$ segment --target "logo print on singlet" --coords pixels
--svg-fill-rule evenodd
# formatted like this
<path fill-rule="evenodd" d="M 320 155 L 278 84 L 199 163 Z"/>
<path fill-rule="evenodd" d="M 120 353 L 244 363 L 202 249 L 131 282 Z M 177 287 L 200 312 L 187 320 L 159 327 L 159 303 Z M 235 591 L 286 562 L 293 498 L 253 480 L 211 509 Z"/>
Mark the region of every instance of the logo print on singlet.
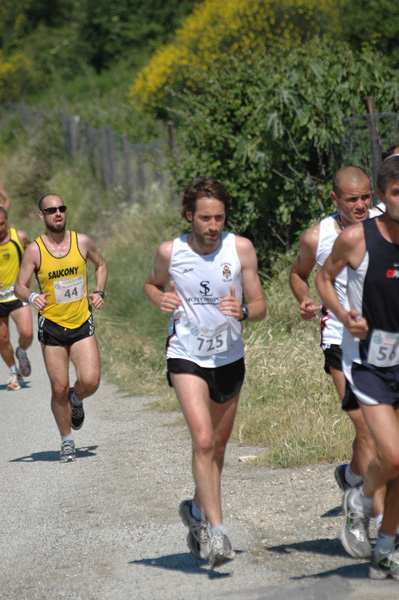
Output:
<path fill-rule="evenodd" d="M 228 263 L 224 263 L 223 265 L 222 263 L 222 272 L 223 280 L 226 281 L 231 281 L 232 274 L 231 271 L 230 266 Z"/>
<path fill-rule="evenodd" d="M 204 290 L 199 290 L 199 293 L 203 295 L 204 297 L 213 296 L 213 293 L 210 293 L 210 288 L 208 287 L 209 281 L 204 281 L 200 283 L 200 285 L 203 289 Z"/>

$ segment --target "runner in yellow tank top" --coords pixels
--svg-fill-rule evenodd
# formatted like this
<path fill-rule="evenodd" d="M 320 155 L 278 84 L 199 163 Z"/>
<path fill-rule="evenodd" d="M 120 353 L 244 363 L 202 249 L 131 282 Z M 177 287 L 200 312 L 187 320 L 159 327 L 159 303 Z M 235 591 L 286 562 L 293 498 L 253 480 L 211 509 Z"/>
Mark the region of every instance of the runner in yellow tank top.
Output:
<path fill-rule="evenodd" d="M 19 390 L 23 383 L 23 376 L 30 376 L 31 368 L 26 352 L 32 341 L 32 318 L 29 306 L 17 298 L 14 292 L 14 287 L 24 250 L 30 241 L 28 234 L 24 231 L 9 227 L 7 213 L 4 207 L 0 205 L 0 354 L 10 370 L 7 386 L 8 391 Z M 14 351 L 10 342 L 9 327 L 9 319 L 10 315 L 16 324 L 19 337 L 19 345 L 16 351 L 16 355 L 19 361 L 19 369 L 15 366 Z M 0 182 L 0 196 L 8 198 L 7 206 L 11 205 L 9 198 Z"/>
<path fill-rule="evenodd" d="M 50 295 L 47 298 L 48 303 L 39 314 L 65 328 L 74 329 L 84 324 L 90 316 L 89 305 L 87 295 L 87 284 L 86 261 L 79 251 L 76 232 L 70 231 L 70 247 L 68 252 L 65 256 L 57 258 L 51 254 L 40 237 L 35 240 L 39 247 L 40 253 L 40 267 L 37 271 L 36 276 L 41 293 Z"/>
<path fill-rule="evenodd" d="M 66 229 L 66 208 L 61 197 L 52 193 L 42 197 L 39 202 L 39 216 L 46 228 L 46 232 L 26 249 L 15 286 L 15 292 L 21 300 L 30 302 L 39 313 L 38 326 L 38 335 L 52 391 L 51 406 L 61 437 L 60 462 L 68 462 L 76 460 L 75 446 L 71 429 L 81 429 L 84 419 L 83 400 L 97 391 L 100 379 L 100 358 L 94 332 L 94 325 L 91 313 L 91 306 L 100 309 L 104 306 L 104 292 L 107 276 L 106 263 L 90 237 Z M 87 288 L 86 260 L 91 261 L 95 268 L 96 290 L 89 295 Z M 75 366 L 76 380 L 73 387 L 69 387 L 69 358 Z M 30 292 L 29 287 L 31 278 L 35 272 L 41 293 Z"/>

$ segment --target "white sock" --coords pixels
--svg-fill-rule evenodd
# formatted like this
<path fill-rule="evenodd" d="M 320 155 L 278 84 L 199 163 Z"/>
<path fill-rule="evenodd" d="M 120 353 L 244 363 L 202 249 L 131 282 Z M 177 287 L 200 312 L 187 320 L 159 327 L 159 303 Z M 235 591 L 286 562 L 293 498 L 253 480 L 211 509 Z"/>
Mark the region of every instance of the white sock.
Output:
<path fill-rule="evenodd" d="M 358 487 L 358 494 L 355 494 L 353 499 L 354 506 L 361 509 L 365 514 L 372 514 L 373 508 L 373 497 L 369 498 L 365 497 L 363 490 L 363 486 Z"/>
<path fill-rule="evenodd" d="M 14 365 L 10 367 L 10 374 L 16 374 L 16 366 Z"/>
<path fill-rule="evenodd" d="M 69 440 L 73 441 L 73 437 L 72 433 L 70 433 L 66 435 L 61 435 L 61 438 L 62 442 L 65 441 L 69 441 Z"/>
<path fill-rule="evenodd" d="M 377 531 L 380 529 L 381 523 L 383 518 L 383 514 L 381 513 L 375 516 L 375 524 Z"/>
<path fill-rule="evenodd" d="M 221 524 L 211 528 L 211 535 L 213 536 L 218 532 L 216 531 L 220 531 L 225 535 L 227 535 L 227 533 L 226 529 L 223 524 Z"/>
<path fill-rule="evenodd" d="M 74 389 L 70 395 L 70 400 L 72 405 L 77 407 L 82 406 L 82 401 L 79 401 L 76 396 Z"/>
<path fill-rule="evenodd" d="M 394 544 L 395 536 L 386 535 L 380 532 L 378 534 L 377 541 L 375 547 L 375 552 L 382 554 L 388 554 L 394 551 Z"/>
<path fill-rule="evenodd" d="M 350 487 L 356 487 L 356 486 L 361 484 L 363 480 L 362 479 L 361 475 L 355 474 L 351 469 L 349 463 L 346 467 L 345 472 L 345 479 L 346 481 Z"/>
<path fill-rule="evenodd" d="M 193 499 L 191 503 L 191 513 L 194 518 L 198 521 L 205 521 L 206 519 L 205 511 L 197 505 Z"/>

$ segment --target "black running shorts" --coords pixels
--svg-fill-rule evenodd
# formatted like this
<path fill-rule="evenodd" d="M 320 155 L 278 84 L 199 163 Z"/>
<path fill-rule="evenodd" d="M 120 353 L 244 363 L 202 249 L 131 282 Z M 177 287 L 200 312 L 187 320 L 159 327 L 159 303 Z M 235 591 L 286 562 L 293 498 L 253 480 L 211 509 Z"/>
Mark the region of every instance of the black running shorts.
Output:
<path fill-rule="evenodd" d="M 324 369 L 327 374 L 331 374 L 330 371 L 330 367 L 337 370 L 342 371 L 342 351 L 339 345 L 332 344 L 329 348 L 323 348 L 324 355 L 325 359 Z M 360 408 L 356 397 L 353 393 L 347 381 L 346 382 L 345 394 L 342 403 L 342 409 L 346 411 L 354 410 Z"/>
<path fill-rule="evenodd" d="M 26 303 L 22 303 L 22 301 L 18 299 L 17 299 L 6 302 L 0 302 L 0 318 L 6 318 L 14 311 L 22 307 L 27 305 Z"/>
<path fill-rule="evenodd" d="M 375 405 L 386 404 L 395 407 L 399 407 L 399 368 L 369 368 L 363 364 L 352 363 L 351 374 L 352 379 L 351 384 L 352 391 L 355 393 L 359 401 L 367 405 Z"/>
<path fill-rule="evenodd" d="M 342 351 L 339 345 L 331 344 L 329 347 L 323 348 L 322 347 L 325 359 L 324 369 L 327 374 L 330 374 L 330 367 L 334 368 L 334 369 L 342 371 L 341 361 L 342 357 Z"/>
<path fill-rule="evenodd" d="M 177 374 L 184 373 L 192 374 L 201 378 L 207 382 L 209 390 L 210 398 L 217 403 L 224 403 L 230 400 L 239 393 L 243 384 L 245 375 L 245 363 L 244 358 L 226 365 L 214 368 L 208 368 L 202 367 L 189 360 L 172 358 L 167 360 L 167 377 L 169 385 L 173 387 L 170 376 L 171 373 Z"/>
<path fill-rule="evenodd" d="M 49 320 L 39 314 L 38 321 L 38 340 L 45 345 L 52 346 L 70 346 L 79 341 L 93 335 L 95 331 L 94 321 L 91 314 L 89 318 L 83 325 L 74 329 L 65 328 L 52 321 Z"/>

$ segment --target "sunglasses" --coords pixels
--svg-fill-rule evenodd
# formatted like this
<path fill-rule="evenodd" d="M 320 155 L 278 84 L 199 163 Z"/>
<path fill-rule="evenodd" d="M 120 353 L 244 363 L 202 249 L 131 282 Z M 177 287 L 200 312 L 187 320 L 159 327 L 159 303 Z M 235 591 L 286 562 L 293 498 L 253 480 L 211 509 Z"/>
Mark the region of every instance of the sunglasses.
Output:
<path fill-rule="evenodd" d="M 42 213 L 52 215 L 56 213 L 57 211 L 57 210 L 61 213 L 65 213 L 67 209 L 68 208 L 64 205 L 60 205 L 62 206 L 54 207 L 50 207 L 46 209 L 42 209 L 41 211 Z"/>

